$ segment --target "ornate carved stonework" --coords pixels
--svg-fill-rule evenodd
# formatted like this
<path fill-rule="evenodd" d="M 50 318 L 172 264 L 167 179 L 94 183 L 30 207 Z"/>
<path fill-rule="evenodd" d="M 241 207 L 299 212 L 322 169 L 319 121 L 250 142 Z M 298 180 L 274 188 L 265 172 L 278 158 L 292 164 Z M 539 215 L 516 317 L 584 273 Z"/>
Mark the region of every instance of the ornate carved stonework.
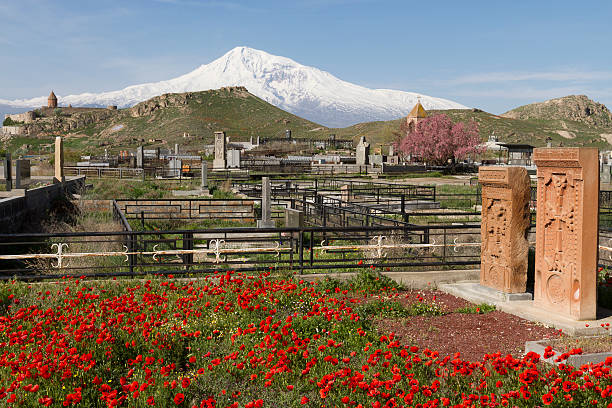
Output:
<path fill-rule="evenodd" d="M 482 214 L 481 235 L 482 239 L 481 254 L 481 269 L 480 284 L 508 293 L 523 293 L 526 289 L 528 250 L 528 243 L 526 237 L 526 232 L 529 226 L 530 180 L 524 167 L 518 167 L 486 166 L 479 169 L 479 181 L 482 186 Z"/>
<path fill-rule="evenodd" d="M 541 148 L 534 151 L 534 161 L 538 168 L 537 214 L 535 282 L 534 303 L 542 308 L 563 314 L 577 320 L 588 320 L 596 318 L 596 276 L 598 252 L 598 217 L 599 171 L 598 150 L 594 148 Z"/>
<path fill-rule="evenodd" d="M 226 154 L 226 137 L 225 132 L 214 132 L 215 139 L 214 144 L 214 150 L 215 156 L 213 162 L 213 170 L 222 170 L 226 169 L 227 165 Z"/>

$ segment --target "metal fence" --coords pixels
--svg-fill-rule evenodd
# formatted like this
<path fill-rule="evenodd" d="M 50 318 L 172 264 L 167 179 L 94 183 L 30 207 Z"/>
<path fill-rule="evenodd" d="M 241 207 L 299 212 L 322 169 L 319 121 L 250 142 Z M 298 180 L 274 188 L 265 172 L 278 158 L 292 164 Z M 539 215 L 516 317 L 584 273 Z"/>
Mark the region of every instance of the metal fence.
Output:
<path fill-rule="evenodd" d="M 479 265 L 479 225 L 394 227 L 394 226 L 260 229 L 254 228 L 228 228 L 209 230 L 132 231 L 126 223 L 124 231 L 115 232 L 0 235 L 0 279 L 10 279 L 14 276 L 25 279 L 57 278 L 64 275 L 107 276 L 155 274 L 163 273 L 186 274 L 206 273 L 225 269 L 251 271 L 273 269 L 304 273 L 323 271 L 346 272 L 365 267 L 377 267 L 385 270 L 472 267 Z"/>

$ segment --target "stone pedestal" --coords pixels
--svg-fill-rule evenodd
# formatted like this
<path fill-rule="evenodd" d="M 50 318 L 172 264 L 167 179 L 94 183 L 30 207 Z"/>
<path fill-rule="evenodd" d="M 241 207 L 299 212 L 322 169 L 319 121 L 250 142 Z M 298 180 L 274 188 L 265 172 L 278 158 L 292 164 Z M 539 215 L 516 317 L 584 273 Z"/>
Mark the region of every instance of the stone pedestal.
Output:
<path fill-rule="evenodd" d="M 271 188 L 270 181 L 269 177 L 262 177 L 261 210 L 262 208 L 262 219 L 257 221 L 257 226 L 260 228 L 271 228 L 275 227 L 275 222 L 271 218 Z"/>
<path fill-rule="evenodd" d="M 519 167 L 486 166 L 479 169 L 479 181 L 482 186 L 481 261 L 480 284 L 487 287 L 506 293 L 524 293 L 526 289 L 529 244 L 526 238 L 526 232 L 529 226 L 530 179 L 525 168 Z"/>
<path fill-rule="evenodd" d="M 54 183 L 61 183 L 65 182 L 64 169 L 63 141 L 63 139 L 58 135 L 55 140 L 55 170 Z"/>
<path fill-rule="evenodd" d="M 226 137 L 225 132 L 215 132 L 214 137 L 215 137 L 214 148 L 214 152 L 215 156 L 213 162 L 213 170 L 226 170 Z"/>
<path fill-rule="evenodd" d="M 596 318 L 596 281 L 598 250 L 598 215 L 599 175 L 598 152 L 597 148 L 540 148 L 534 150 L 533 159 L 537 167 L 538 186 L 537 195 L 537 215 L 535 281 L 534 304 L 543 309 L 577 320 L 590 320 Z"/>
<path fill-rule="evenodd" d="M 368 160 L 370 153 L 370 144 L 366 141 L 364 136 L 362 136 L 356 148 L 356 165 L 368 165 Z"/>

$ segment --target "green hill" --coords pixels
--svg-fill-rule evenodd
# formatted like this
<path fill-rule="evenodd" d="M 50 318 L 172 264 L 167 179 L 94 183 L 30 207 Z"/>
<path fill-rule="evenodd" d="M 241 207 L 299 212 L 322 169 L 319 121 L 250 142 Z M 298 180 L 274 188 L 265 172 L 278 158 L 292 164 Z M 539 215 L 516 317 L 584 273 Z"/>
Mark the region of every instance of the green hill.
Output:
<path fill-rule="evenodd" d="M 286 129 L 291 129 L 294 138 L 326 139 L 331 132 L 339 138 L 357 140 L 364 135 L 375 147 L 392 142 L 403 118 L 389 121 L 367 122 L 340 129 L 328 128 L 286 112 L 249 93 L 244 87 L 229 87 L 216 90 L 162 95 L 138 104 L 131 108 L 117 110 L 99 109 L 60 109 L 47 116 L 43 115 L 34 122 L 23 126 L 28 127 L 30 135 L 11 138 L 6 146 L 13 152 L 26 153 L 51 151 L 52 135 L 66 135 L 66 147 L 74 153 L 95 153 L 107 148 L 112 150 L 131 149 L 140 144 L 173 146 L 176 142 L 191 150 L 201 150 L 203 144 L 212 144 L 214 132 L 222 130 L 234 141 L 245 141 L 252 137 L 281 137 Z M 499 116 L 476 109 L 462 110 L 428 111 L 429 116 L 441 113 L 449 115 L 453 121 L 475 120 L 479 125 L 481 137 L 484 141 L 493 133 L 504 143 L 529 143 L 539 147 L 545 145 L 547 138 L 551 138 L 554 146 L 592 146 L 609 149 L 612 141 L 612 121 L 606 122 L 606 107 L 581 97 L 567 97 L 565 102 L 552 109 L 528 105 Z"/>
<path fill-rule="evenodd" d="M 612 141 L 612 127 L 597 126 L 575 120 L 547 119 L 534 118 L 526 119 L 518 119 L 500 116 L 474 109 L 472 110 L 461 110 L 427 111 L 430 116 L 442 113 L 447 114 L 454 122 L 475 120 L 478 124 L 481 137 L 484 141 L 494 132 L 501 142 L 512 143 L 526 143 L 538 146 L 545 146 L 547 138 L 551 137 L 553 146 L 589 146 L 609 149 Z M 394 133 L 399 127 L 403 118 L 390 121 L 361 123 L 342 129 L 333 129 L 339 137 L 353 137 L 357 138 L 362 135 L 378 144 L 391 142 L 395 139 Z"/>

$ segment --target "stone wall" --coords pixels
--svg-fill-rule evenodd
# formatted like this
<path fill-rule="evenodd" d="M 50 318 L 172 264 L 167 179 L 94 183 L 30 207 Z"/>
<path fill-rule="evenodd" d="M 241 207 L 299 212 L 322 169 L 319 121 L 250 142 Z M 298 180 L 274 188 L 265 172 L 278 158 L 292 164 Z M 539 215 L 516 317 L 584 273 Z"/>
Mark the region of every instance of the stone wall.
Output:
<path fill-rule="evenodd" d="M 28 112 L 16 114 L 6 114 L 4 119 L 9 118 L 14 121 L 19 122 L 29 123 L 35 120 L 35 115 L 33 111 L 28 111 Z"/>
<path fill-rule="evenodd" d="M 0 233 L 16 233 L 22 231 L 29 226 L 34 226 L 46 217 L 48 211 L 56 200 L 63 196 L 73 194 L 82 190 L 85 184 L 85 175 L 62 183 L 54 184 L 36 188 L 26 191 L 25 195 L 0 199 Z"/>
<path fill-rule="evenodd" d="M 25 130 L 26 130 L 24 126 L 3 126 L 1 129 L 3 134 L 8 135 L 20 135 L 25 134 Z"/>

